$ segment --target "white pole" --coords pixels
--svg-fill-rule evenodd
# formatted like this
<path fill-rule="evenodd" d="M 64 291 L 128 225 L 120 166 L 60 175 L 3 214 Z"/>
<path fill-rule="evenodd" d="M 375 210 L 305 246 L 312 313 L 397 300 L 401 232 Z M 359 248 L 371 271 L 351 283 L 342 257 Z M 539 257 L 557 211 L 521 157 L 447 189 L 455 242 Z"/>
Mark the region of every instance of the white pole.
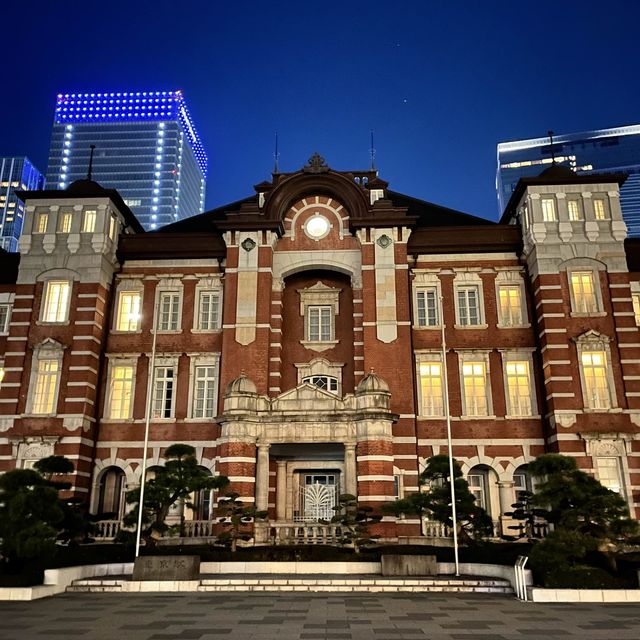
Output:
<path fill-rule="evenodd" d="M 153 383 L 155 363 L 157 332 L 157 316 L 158 306 L 156 301 L 154 308 L 152 323 L 152 333 L 153 337 L 150 364 L 148 374 L 147 394 L 145 416 L 145 427 L 144 444 L 142 460 L 141 479 L 141 484 L 137 530 L 136 535 L 136 543 L 135 558 L 139 557 L 144 497 L 146 476 L 147 456 L 151 410 Z"/>
<path fill-rule="evenodd" d="M 451 422 L 449 402 L 448 379 L 448 373 L 446 355 L 446 347 L 443 298 L 441 295 L 440 300 L 441 328 L 442 356 L 443 368 L 443 380 L 444 404 L 447 428 L 447 437 L 449 456 L 449 465 L 451 496 L 454 548 L 455 570 L 455 575 L 459 577 L 459 561 L 458 544 L 456 503 L 455 499 L 454 472 L 452 441 Z"/>

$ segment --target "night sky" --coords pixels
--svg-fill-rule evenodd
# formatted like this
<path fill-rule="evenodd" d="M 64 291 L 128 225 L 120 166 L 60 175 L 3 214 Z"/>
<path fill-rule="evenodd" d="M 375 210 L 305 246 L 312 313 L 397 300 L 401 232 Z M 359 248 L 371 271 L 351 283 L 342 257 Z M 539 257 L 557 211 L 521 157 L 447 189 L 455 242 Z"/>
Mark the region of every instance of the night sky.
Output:
<path fill-rule="evenodd" d="M 209 157 L 208 209 L 254 193 L 251 187 L 269 176 L 273 166 L 274 131 L 279 131 L 281 171 L 298 170 L 315 150 L 321 153 L 331 167 L 341 170 L 368 169 L 370 130 L 375 130 L 376 167 L 394 190 L 495 220 L 498 214 L 495 191 L 496 142 L 542 135 L 550 128 L 559 133 L 640 123 L 638 59 L 640 2 L 545 0 L 530 2 L 478 0 L 437 2 L 431 0 L 252 2 L 238 0 L 178 1 L 61 1 L 4 2 L 0 15 L 4 99 L 0 103 L 0 155 L 26 155 L 45 172 L 55 97 L 60 92 L 182 89 Z"/>

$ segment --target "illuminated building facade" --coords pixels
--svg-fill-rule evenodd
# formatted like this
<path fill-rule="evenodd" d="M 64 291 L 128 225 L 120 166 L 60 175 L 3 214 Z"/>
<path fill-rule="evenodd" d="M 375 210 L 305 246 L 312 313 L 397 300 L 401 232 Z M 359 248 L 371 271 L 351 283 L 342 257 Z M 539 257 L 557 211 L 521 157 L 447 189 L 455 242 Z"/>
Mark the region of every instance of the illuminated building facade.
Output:
<path fill-rule="evenodd" d="M 18 251 L 18 241 L 22 230 L 24 214 L 24 206 L 21 200 L 15 195 L 15 191 L 42 190 L 46 182 L 44 176 L 26 157 L 0 157 L 0 248 L 12 252 Z"/>
<path fill-rule="evenodd" d="M 548 137 L 499 143 L 497 147 L 497 169 L 496 184 L 500 213 L 503 211 L 520 178 L 536 176 L 553 162 L 552 151 L 558 164 L 569 167 L 578 174 L 585 174 L 601 172 L 624 172 L 629 176 L 620 191 L 623 216 L 630 236 L 640 236 L 640 125 L 629 126 L 554 136 L 553 150 Z"/>
<path fill-rule="evenodd" d="M 118 189 L 124 200 L 144 227 L 149 230 L 195 215 L 203 210 L 207 175 L 207 157 L 186 105 L 182 91 L 58 94 L 46 179 L 52 188 L 64 189 L 74 181 L 86 177 L 91 145 L 95 146 L 92 177 L 105 187 Z"/>

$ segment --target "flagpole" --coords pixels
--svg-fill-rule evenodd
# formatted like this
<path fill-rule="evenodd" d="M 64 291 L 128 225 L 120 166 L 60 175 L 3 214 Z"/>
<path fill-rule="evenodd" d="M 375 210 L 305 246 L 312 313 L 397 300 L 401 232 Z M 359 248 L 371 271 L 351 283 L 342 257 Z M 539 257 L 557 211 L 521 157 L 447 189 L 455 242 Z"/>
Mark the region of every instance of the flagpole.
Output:
<path fill-rule="evenodd" d="M 139 557 L 144 499 L 147 464 L 147 457 L 151 411 L 152 395 L 152 390 L 154 374 L 156 350 L 157 334 L 157 316 L 158 306 L 156 301 L 154 308 L 152 323 L 152 333 L 153 337 L 150 364 L 148 373 L 147 392 L 145 415 L 145 428 L 140 487 L 141 485 L 138 512 L 138 519 L 136 537 L 136 541 L 135 558 Z"/>
<path fill-rule="evenodd" d="M 444 402 L 445 413 L 447 428 L 447 434 L 451 497 L 455 567 L 455 575 L 459 577 L 459 563 L 456 502 L 455 495 L 455 486 L 452 440 L 450 408 L 449 403 L 448 372 L 446 356 L 446 347 L 443 298 L 441 295 L 440 300 L 441 328 L 442 358 L 443 366 L 443 380 Z"/>

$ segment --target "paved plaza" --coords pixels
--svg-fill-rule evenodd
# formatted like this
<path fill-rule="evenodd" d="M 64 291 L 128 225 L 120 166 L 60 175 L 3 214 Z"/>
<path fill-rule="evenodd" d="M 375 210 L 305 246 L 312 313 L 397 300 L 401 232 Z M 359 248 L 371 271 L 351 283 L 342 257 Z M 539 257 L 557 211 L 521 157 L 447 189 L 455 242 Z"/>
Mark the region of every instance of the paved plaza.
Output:
<path fill-rule="evenodd" d="M 28 603 L 0 603 L 0 640 L 25 640 L 50 638 L 100 640 L 209 640 L 225 638 L 236 640 L 400 640 L 404 639 L 447 640 L 478 640 L 574 638 L 584 640 L 638 640 L 640 636 L 640 606 L 636 604 L 542 604 L 524 603 L 503 596 L 422 594 L 418 595 L 360 594 L 337 595 L 311 594 L 160 594 L 156 595 L 86 594 L 64 595 Z"/>

